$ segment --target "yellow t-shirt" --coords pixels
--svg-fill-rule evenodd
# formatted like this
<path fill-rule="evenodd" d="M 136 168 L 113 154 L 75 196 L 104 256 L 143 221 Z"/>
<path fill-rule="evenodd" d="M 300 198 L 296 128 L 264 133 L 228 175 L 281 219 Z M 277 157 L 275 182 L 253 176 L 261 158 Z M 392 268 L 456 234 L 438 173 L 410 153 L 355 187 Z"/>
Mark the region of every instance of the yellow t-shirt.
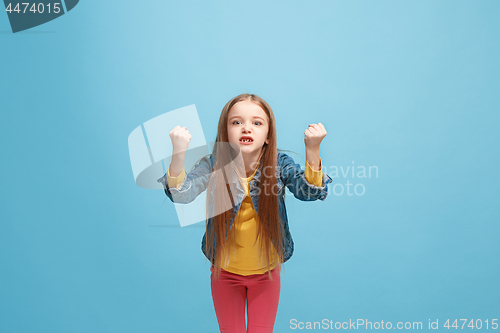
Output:
<path fill-rule="evenodd" d="M 235 274 L 244 275 L 261 274 L 267 272 L 267 267 L 265 264 L 265 256 L 261 257 L 263 262 L 259 263 L 260 242 L 260 236 L 256 243 L 258 228 L 258 217 L 249 194 L 249 182 L 256 173 L 257 168 L 249 178 L 242 178 L 242 183 L 244 187 L 245 196 L 230 232 L 230 236 L 235 238 L 236 250 L 232 248 L 228 264 L 223 263 L 223 258 L 221 258 L 221 267 L 225 270 Z M 323 177 L 321 159 L 320 160 L 320 171 L 314 171 L 306 160 L 305 177 L 308 182 L 317 186 L 321 186 Z M 170 177 L 169 172 L 167 174 L 169 187 L 179 187 L 185 177 L 184 169 L 178 177 Z M 271 242 L 271 254 L 270 269 L 275 268 L 278 264 L 278 258 L 274 248 Z"/>

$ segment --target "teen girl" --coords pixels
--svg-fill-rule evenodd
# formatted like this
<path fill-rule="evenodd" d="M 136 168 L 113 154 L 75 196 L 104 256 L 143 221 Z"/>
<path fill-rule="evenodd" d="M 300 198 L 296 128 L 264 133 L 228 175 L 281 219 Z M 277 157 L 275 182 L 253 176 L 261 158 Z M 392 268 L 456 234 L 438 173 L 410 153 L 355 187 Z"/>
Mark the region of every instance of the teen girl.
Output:
<path fill-rule="evenodd" d="M 164 185 L 165 193 L 175 203 L 189 203 L 207 188 L 207 210 L 223 212 L 211 215 L 207 212 L 206 231 L 202 240 L 202 251 L 211 262 L 211 291 L 220 331 L 224 333 L 261 333 L 273 331 L 280 296 L 280 272 L 282 264 L 293 255 L 293 242 L 289 229 L 284 199 L 286 186 L 297 199 L 308 201 L 327 198 L 327 184 L 333 180 L 323 172 L 320 156 L 320 143 L 327 133 L 322 123 L 310 124 L 304 133 L 306 152 L 306 165 L 304 170 L 287 155 L 277 151 L 276 125 L 272 108 L 261 98 L 252 94 L 242 94 L 230 100 L 223 108 L 219 120 L 216 144 L 211 155 L 206 156 L 196 163 L 192 171 L 186 174 L 184 168 L 184 159 L 191 137 L 186 127 L 175 126 L 170 133 L 173 146 L 173 157 L 167 173 L 157 181 Z M 231 147 L 239 148 L 245 167 L 235 168 L 232 174 L 223 167 L 231 163 L 235 153 Z M 224 208 L 223 198 L 237 198 L 232 206 Z M 245 309 L 247 305 L 248 329 L 245 322 Z M 224 177 L 220 176 L 220 170 L 224 170 Z"/>

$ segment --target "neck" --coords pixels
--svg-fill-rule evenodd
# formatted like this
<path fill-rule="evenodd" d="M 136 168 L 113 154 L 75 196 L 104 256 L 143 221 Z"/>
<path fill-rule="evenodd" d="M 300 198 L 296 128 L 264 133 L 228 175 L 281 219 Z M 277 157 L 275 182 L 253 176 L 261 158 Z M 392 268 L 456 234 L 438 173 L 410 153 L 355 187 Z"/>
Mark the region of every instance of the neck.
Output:
<path fill-rule="evenodd" d="M 244 163 L 246 176 L 247 178 L 251 176 L 257 168 L 258 166 L 258 160 L 260 153 L 260 151 L 259 151 L 252 154 L 242 154 L 243 159 Z"/>

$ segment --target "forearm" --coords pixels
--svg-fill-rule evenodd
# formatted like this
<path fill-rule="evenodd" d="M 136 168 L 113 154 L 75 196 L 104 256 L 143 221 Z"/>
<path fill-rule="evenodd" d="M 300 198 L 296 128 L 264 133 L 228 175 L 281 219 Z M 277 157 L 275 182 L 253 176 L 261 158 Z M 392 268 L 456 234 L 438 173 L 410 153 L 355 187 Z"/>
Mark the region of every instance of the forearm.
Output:
<path fill-rule="evenodd" d="M 185 157 L 185 152 L 181 153 L 176 153 L 174 152 L 172 156 L 172 160 L 169 167 L 169 174 L 171 177 L 175 177 L 179 176 L 184 169 Z"/>
<path fill-rule="evenodd" d="M 321 170 L 320 161 L 320 151 L 319 146 L 315 148 L 307 148 L 306 146 L 306 159 L 309 164 L 314 171 L 318 171 Z"/>
<path fill-rule="evenodd" d="M 171 177 L 167 173 L 157 181 L 163 185 L 167 197 L 175 203 L 187 204 L 195 200 L 197 196 L 205 190 L 209 182 L 213 166 L 211 158 L 209 156 L 205 156 L 195 164 L 191 171 L 187 175 L 183 169 L 181 172 L 175 179 Z M 172 157 L 172 162 L 169 167 L 174 167 L 176 161 Z"/>
<path fill-rule="evenodd" d="M 326 185 L 332 181 L 328 175 L 322 171 L 312 171 L 312 168 L 307 160 L 305 172 L 302 168 L 299 164 L 294 162 L 293 159 L 285 154 L 280 154 L 279 164 L 282 172 L 281 177 L 284 184 L 296 198 L 303 201 L 324 200 L 327 194 L 327 187 Z"/>

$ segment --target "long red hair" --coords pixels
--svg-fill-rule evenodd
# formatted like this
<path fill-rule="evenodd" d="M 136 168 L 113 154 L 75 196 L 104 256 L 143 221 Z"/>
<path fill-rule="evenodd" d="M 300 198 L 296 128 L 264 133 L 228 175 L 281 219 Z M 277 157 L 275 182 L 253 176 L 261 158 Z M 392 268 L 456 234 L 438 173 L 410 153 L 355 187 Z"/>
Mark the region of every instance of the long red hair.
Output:
<path fill-rule="evenodd" d="M 276 170 L 277 160 L 277 140 L 275 120 L 271 107 L 259 96 L 245 93 L 232 98 L 223 108 L 219 120 L 218 129 L 213 152 L 214 164 L 212 175 L 209 182 L 208 189 L 214 188 L 215 194 L 211 196 L 211 191 L 207 189 L 207 207 L 213 206 L 216 212 L 224 212 L 213 217 L 210 230 L 207 222 L 206 237 L 207 253 L 216 260 L 212 263 L 215 267 L 215 279 L 219 276 L 221 269 L 221 262 L 229 260 L 231 248 L 235 249 L 235 241 L 230 232 L 230 220 L 236 218 L 233 205 L 229 207 L 223 207 L 228 204 L 221 198 L 227 198 L 227 193 L 231 199 L 236 190 L 235 185 L 231 180 L 233 175 L 223 175 L 226 179 L 215 176 L 217 170 L 224 170 L 224 166 L 228 165 L 232 159 L 230 150 L 221 147 L 229 147 L 228 130 L 228 113 L 237 102 L 248 100 L 261 107 L 269 118 L 268 144 L 264 143 L 259 159 L 259 168 L 261 168 L 261 176 L 259 186 L 258 219 L 258 231 L 257 238 L 261 236 L 260 261 L 263 255 L 269 276 L 272 281 L 271 270 L 271 243 L 276 252 L 275 256 L 279 261 L 278 266 L 283 263 L 282 225 L 280 222 L 278 202 Z"/>

